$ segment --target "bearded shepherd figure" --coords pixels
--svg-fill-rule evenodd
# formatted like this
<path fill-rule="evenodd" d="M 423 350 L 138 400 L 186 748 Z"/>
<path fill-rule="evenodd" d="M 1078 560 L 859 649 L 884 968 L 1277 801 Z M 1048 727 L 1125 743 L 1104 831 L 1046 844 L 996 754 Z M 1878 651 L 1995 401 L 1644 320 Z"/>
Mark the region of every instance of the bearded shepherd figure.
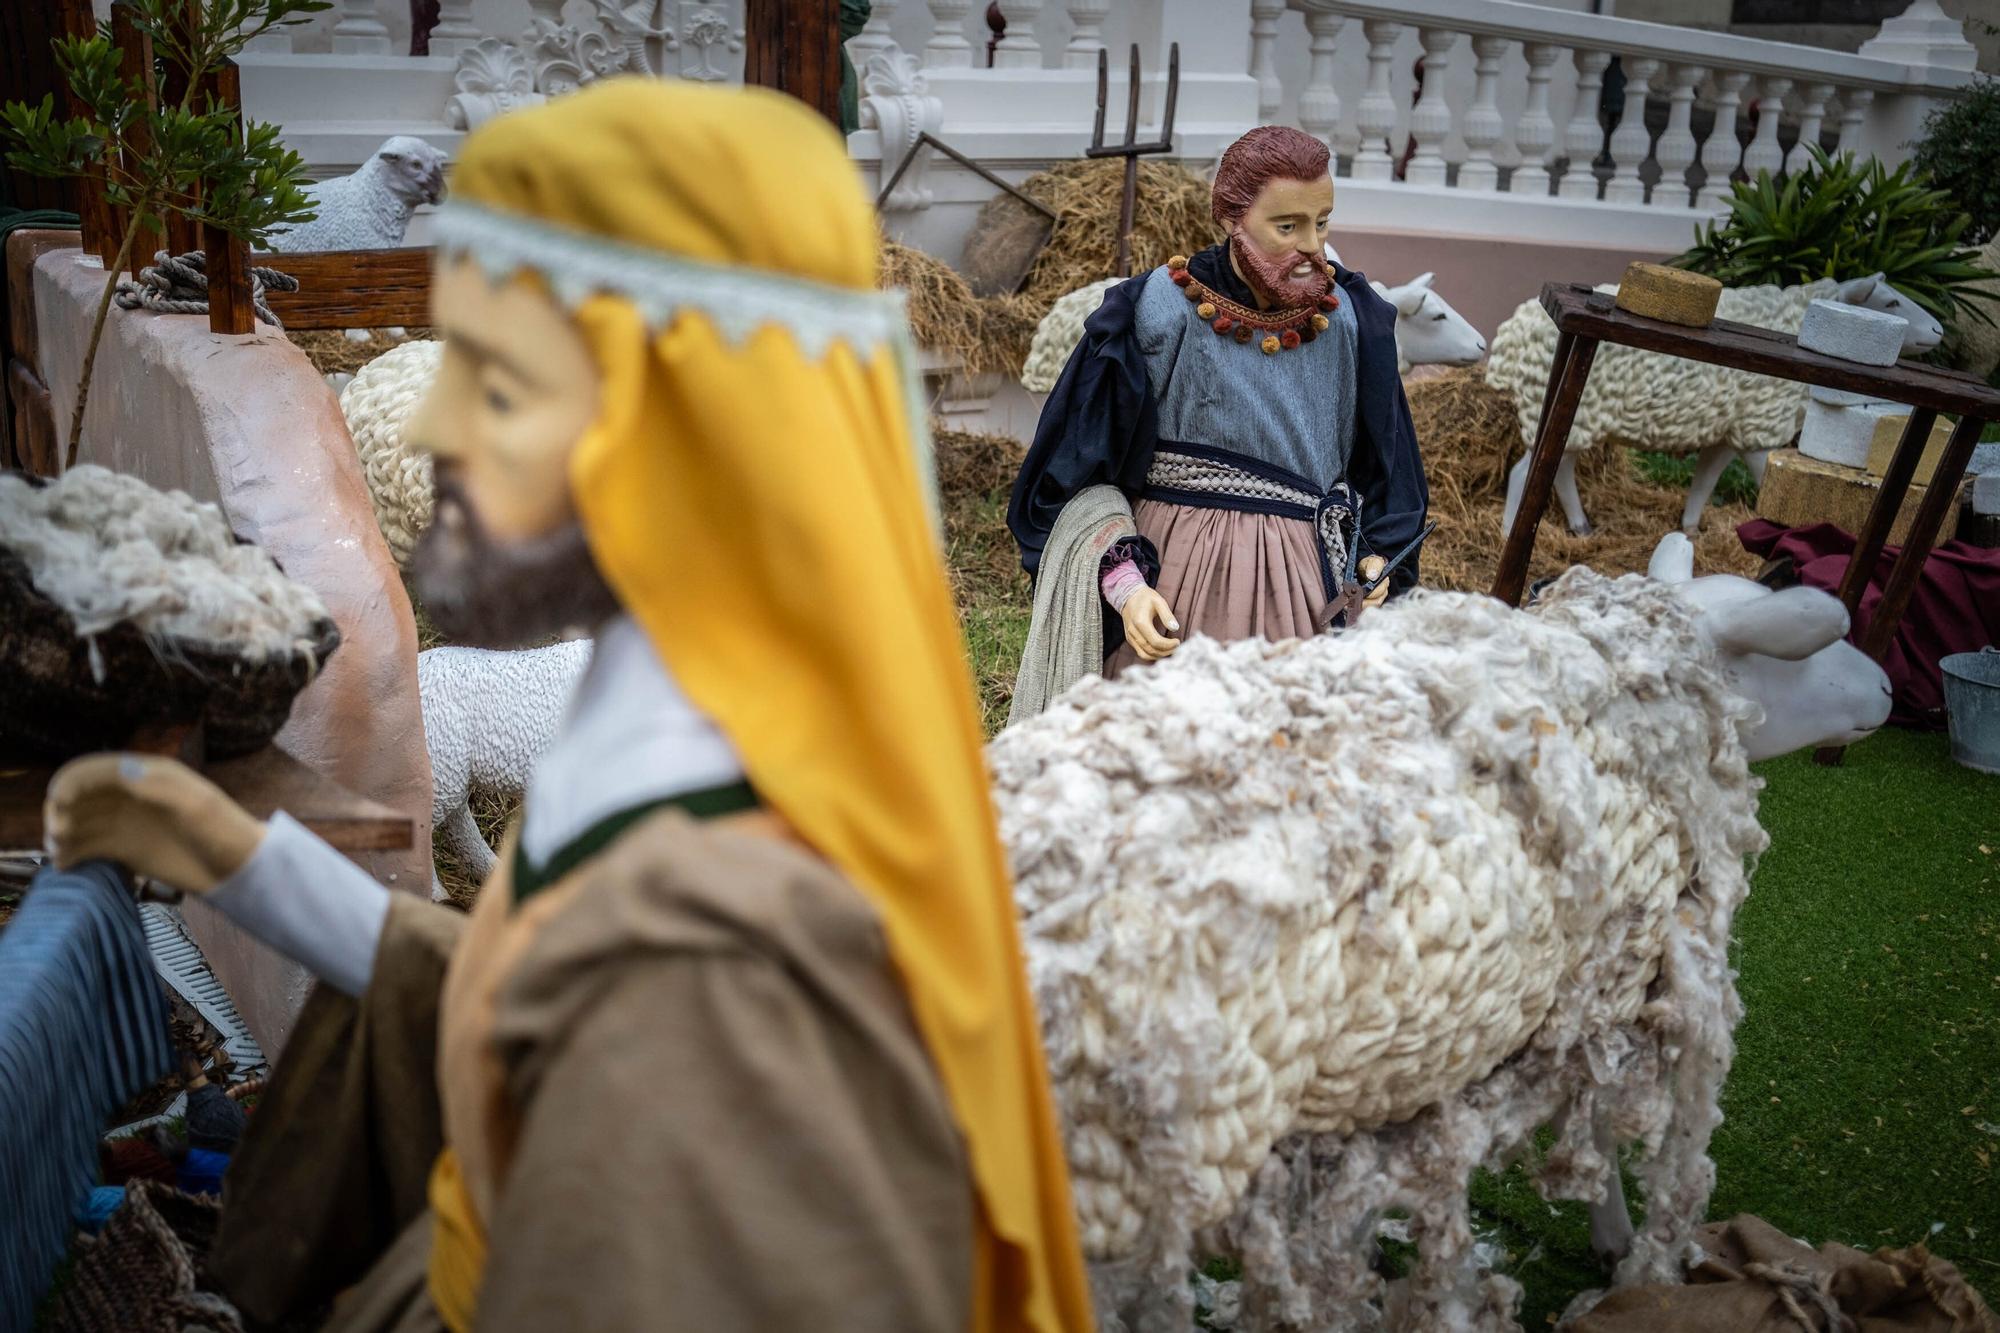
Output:
<path fill-rule="evenodd" d="M 1397 366 L 1394 308 L 1372 291 L 1365 276 L 1324 258 L 1334 194 L 1327 146 L 1299 130 L 1267 125 L 1251 131 L 1225 151 L 1214 181 L 1211 209 L 1227 240 L 1109 289 L 1051 395 L 1012 494 L 1008 522 L 1037 585 L 1034 623 L 1017 686 L 1013 718 L 1032 715 L 1079 678 L 1165 658 L 1188 633 L 1225 639 L 1302 637 L 1332 627 L 1418 581 L 1414 550 L 1364 596 L 1359 589 L 1419 538 L 1428 491 Z"/>

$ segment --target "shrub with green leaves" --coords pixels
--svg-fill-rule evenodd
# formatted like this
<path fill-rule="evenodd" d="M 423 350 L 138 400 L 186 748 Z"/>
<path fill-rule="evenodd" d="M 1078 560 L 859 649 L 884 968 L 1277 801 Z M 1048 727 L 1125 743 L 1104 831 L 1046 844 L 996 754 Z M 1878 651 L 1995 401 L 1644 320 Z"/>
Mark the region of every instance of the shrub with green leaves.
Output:
<path fill-rule="evenodd" d="M 2000 231 L 2000 78 L 1982 77 L 1962 95 L 1935 108 L 1925 118 L 1922 137 L 1914 146 L 1914 162 L 1938 187 L 1951 194 L 1971 220 L 1963 239 L 1974 245 L 1982 245 Z"/>
<path fill-rule="evenodd" d="M 307 181 L 304 160 L 283 146 L 273 125 L 253 122 L 238 129 L 236 109 L 218 104 L 206 88 L 216 70 L 258 36 L 331 7 L 326 0 L 132 0 L 132 19 L 137 31 L 151 39 L 157 69 L 173 75 L 182 95 L 149 106 L 140 86 L 121 73 L 122 55 L 106 29 L 86 38 L 66 36 L 52 43 L 57 66 L 83 112 L 58 118 L 52 96 L 35 106 L 13 101 L 0 108 L 0 134 L 13 145 L 5 158 L 16 170 L 50 178 L 87 178 L 83 188 L 94 189 L 101 169 L 105 195 L 128 215 L 89 336 L 63 466 L 75 463 L 94 360 L 113 295 L 142 232 L 164 236 L 166 218 L 180 216 L 255 244 L 276 228 L 307 221 L 315 215 L 303 188 Z"/>
<path fill-rule="evenodd" d="M 1824 278 L 1848 279 L 1880 272 L 1893 285 L 1947 324 L 1958 313 L 1983 322 L 1994 322 L 1985 305 L 1992 299 L 1966 284 L 1991 275 L 1968 262 L 1975 251 L 1963 243 L 1971 221 L 1950 193 L 1934 187 L 1912 162 L 1890 171 L 1877 158 L 1860 165 L 1849 153 L 1832 158 L 1814 146 L 1810 164 L 1778 185 L 1767 172 L 1733 186 L 1727 217 L 1705 223 L 1694 246 L 1669 263 L 1716 278 L 1729 287 L 1772 284 L 1791 287 Z"/>

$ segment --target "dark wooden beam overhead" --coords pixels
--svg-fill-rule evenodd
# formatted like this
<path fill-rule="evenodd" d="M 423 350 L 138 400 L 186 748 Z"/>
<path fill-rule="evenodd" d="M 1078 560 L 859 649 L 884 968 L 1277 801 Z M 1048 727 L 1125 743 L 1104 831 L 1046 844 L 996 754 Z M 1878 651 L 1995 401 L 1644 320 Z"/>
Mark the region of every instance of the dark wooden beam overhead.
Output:
<path fill-rule="evenodd" d="M 842 48 L 839 27 L 839 0 L 746 0 L 745 25 L 746 58 L 744 83 L 774 88 L 799 98 L 838 126 L 841 121 L 840 101 Z"/>

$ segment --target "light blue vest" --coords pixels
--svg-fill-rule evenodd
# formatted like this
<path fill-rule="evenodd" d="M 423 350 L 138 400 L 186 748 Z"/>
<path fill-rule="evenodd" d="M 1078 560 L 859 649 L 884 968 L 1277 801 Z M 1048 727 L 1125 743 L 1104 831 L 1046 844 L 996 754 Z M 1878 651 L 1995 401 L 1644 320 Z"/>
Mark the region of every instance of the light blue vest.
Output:
<path fill-rule="evenodd" d="M 1311 343 L 1272 355 L 1213 331 L 1162 266 L 1150 275 L 1136 306 L 1136 334 L 1157 406 L 1159 440 L 1227 449 L 1288 470 L 1312 481 L 1321 492 L 1344 479 L 1354 443 L 1358 323 L 1347 299 L 1330 316 L 1330 327 Z"/>

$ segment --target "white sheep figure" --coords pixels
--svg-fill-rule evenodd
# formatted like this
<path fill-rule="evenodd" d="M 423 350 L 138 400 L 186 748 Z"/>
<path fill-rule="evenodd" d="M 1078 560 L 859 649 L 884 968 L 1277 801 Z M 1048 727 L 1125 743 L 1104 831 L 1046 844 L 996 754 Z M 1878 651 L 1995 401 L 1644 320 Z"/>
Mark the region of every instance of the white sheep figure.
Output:
<path fill-rule="evenodd" d="M 429 649 L 418 655 L 418 679 L 422 717 L 433 780 L 434 835 L 476 879 L 484 881 L 496 857 L 480 833 L 469 805 L 473 794 L 519 800 L 535 762 L 552 742 L 593 653 L 593 641 L 584 639 L 517 651 L 495 651 L 452 646 Z"/>
<path fill-rule="evenodd" d="M 1555 492 L 1572 532 L 1585 535 L 1592 530 L 1575 485 L 1575 455 L 1605 439 L 1647 450 L 1699 454 L 1682 519 L 1683 530 L 1693 532 L 1728 462 L 1740 454 L 1760 482 L 1767 451 L 1791 444 L 1802 425 L 1807 389 L 1803 384 L 1728 369 L 1606 342 L 1599 345 L 1555 478 Z M 1905 318 L 1904 355 L 1934 348 L 1943 337 L 1940 322 L 1877 274 L 1841 282 L 1825 279 L 1794 287 L 1763 285 L 1724 289 L 1717 318 L 1795 334 L 1812 299 L 1838 299 Z M 1523 302 L 1496 332 L 1486 370 L 1487 383 L 1509 393 L 1515 402 L 1525 444 L 1532 447 L 1556 346 L 1557 331 L 1537 298 Z M 1502 529 L 1510 531 L 1525 484 L 1529 459 L 1526 452 L 1510 473 Z M 1616 283 L 1597 287 L 1598 292 L 1616 293 Z"/>
<path fill-rule="evenodd" d="M 404 428 L 434 380 L 444 351 L 442 342 L 418 339 L 394 346 L 364 365 L 340 392 L 340 405 L 364 472 L 378 528 L 398 566 L 406 569 L 417 540 L 432 521 L 434 486 L 430 455 L 405 443 Z"/>
<path fill-rule="evenodd" d="M 1887 678 L 1841 638 L 1847 619 L 1837 600 L 1807 588 L 1775 593 L 1740 579 L 1697 598 L 1662 580 L 1574 569 L 1525 612 L 1480 595 L 1418 592 L 1338 634 L 1285 642 L 1192 640 L 1161 666 L 1083 683 L 988 746 L 996 797 L 1100 1321 L 1104 1329 L 1189 1327 L 1192 1262 L 1219 1255 L 1242 1262 L 1242 1328 L 1512 1330 L 1518 1286 L 1477 1268 L 1466 1193 L 1470 1172 L 1528 1154 L 1538 1126 L 1559 1127 L 1538 1176 L 1549 1196 L 1594 1200 L 1620 1285 L 1676 1275 L 1714 1183 L 1708 1148 L 1740 1009 L 1726 952 L 1749 861 L 1764 846 L 1749 761 L 1785 744 L 1856 739 L 1887 718 Z M 1377 1222 L 1405 1208 L 1419 1257 L 1386 1316 L 1372 1302 L 1390 1295 L 1369 1264 Z M 1621 1212 L 1615 1146 L 1638 1142 L 1648 1213 L 1636 1236 Z M 1692 558 L 1678 535 L 1662 544 L 1656 573 Z M 1746 669 L 1764 652 L 1781 656 L 1786 672 Z"/>
<path fill-rule="evenodd" d="M 396 248 L 402 246 L 411 216 L 418 204 L 436 204 L 443 198 L 446 155 L 423 139 L 401 134 L 387 139 L 354 173 L 305 186 L 305 192 L 317 208 L 317 217 L 308 222 L 272 231 L 269 247 L 278 252 L 333 251 Z M 370 341 L 366 330 L 348 330 L 348 338 L 361 342 Z M 386 330 L 391 338 L 405 337 L 402 328 Z"/>
<path fill-rule="evenodd" d="M 1373 280 L 1369 285 L 1398 309 L 1396 332 L 1400 373 L 1406 373 L 1415 365 L 1436 364 L 1454 366 L 1475 364 L 1486 352 L 1486 343 L 1476 330 L 1433 289 L 1431 273 L 1425 273 L 1393 289 Z M 1034 394 L 1052 391 L 1073 350 L 1082 339 L 1084 322 L 1100 307 L 1105 292 L 1123 279 L 1112 278 L 1089 284 L 1061 297 L 1039 323 L 1022 373 L 1022 386 Z"/>

